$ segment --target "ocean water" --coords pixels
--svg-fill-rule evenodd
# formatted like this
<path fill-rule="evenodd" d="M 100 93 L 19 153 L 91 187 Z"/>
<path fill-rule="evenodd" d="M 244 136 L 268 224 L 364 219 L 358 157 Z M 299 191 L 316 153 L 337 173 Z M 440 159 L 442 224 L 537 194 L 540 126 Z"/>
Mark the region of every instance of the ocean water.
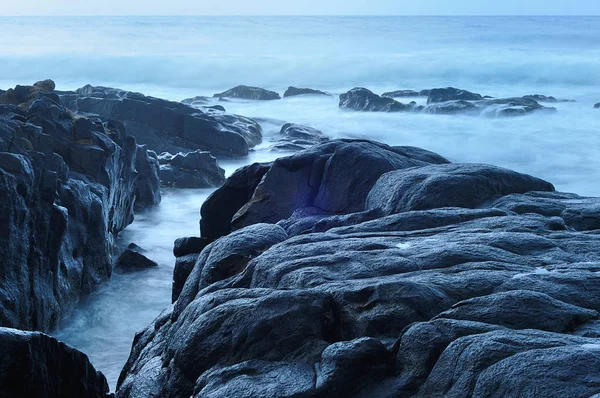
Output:
<path fill-rule="evenodd" d="M 358 113 L 338 110 L 336 97 L 299 97 L 275 101 L 236 101 L 221 103 L 230 111 L 259 119 L 264 126 L 266 142 L 248 158 L 222 163 L 230 171 L 253 160 L 270 160 L 277 155 L 265 149 L 283 122 L 303 123 L 321 129 L 327 136 L 370 138 L 394 145 L 416 145 L 439 153 L 456 162 L 486 162 L 547 178 L 560 190 L 587 195 L 600 195 L 600 112 L 592 107 L 600 98 L 600 17 L 121 17 L 51 18 L 0 18 L 0 89 L 48 78 L 55 79 L 59 90 L 74 89 L 88 84 L 112 86 L 174 100 L 200 95 L 211 95 L 242 83 L 284 92 L 288 85 L 321 89 L 337 95 L 359 85 L 379 93 L 397 89 L 419 89 L 454 86 L 496 97 L 542 94 L 576 101 L 556 104 L 558 113 L 499 119 L 481 117 L 408 114 Z M 106 373 L 112 387 L 128 354 L 134 333 L 144 327 L 169 303 L 173 262 L 172 243 L 176 237 L 198 234 L 199 207 L 210 190 L 165 191 L 164 201 L 157 209 L 141 214 L 121 236 L 124 245 L 132 241 L 150 250 L 149 255 L 159 262 L 160 268 L 135 275 L 115 275 L 112 282 L 86 300 L 55 334 L 88 354 L 97 368 Z"/>

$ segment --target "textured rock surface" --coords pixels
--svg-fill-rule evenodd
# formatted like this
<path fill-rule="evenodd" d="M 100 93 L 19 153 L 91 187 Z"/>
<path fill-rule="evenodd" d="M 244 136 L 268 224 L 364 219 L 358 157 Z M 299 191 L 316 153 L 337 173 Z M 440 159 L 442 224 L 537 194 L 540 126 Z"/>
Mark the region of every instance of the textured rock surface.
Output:
<path fill-rule="evenodd" d="M 595 110 L 596 109 L 600 109 L 600 103 L 598 103 L 594 105 Z"/>
<path fill-rule="evenodd" d="M 18 105 L 0 105 L 0 190 L 2 197 L 0 204 L 0 256 L 4 259 L 0 270 L 0 326 L 45 330 L 55 325 L 59 319 L 70 311 L 80 298 L 108 279 L 111 273 L 111 254 L 114 237 L 132 221 L 136 191 L 144 189 L 158 202 L 160 193 L 146 182 L 137 179 L 141 176 L 158 179 L 153 158 L 137 146 L 134 137 L 128 136 L 122 123 L 75 115 L 64 107 L 56 94 L 38 90 L 53 88 L 49 82 L 43 82 L 28 88 L 27 101 Z M 0 102 L 11 102 L 10 96 L 2 96 Z"/>
<path fill-rule="evenodd" d="M 128 247 L 118 258 L 115 263 L 115 267 L 119 269 L 122 272 L 134 272 L 139 271 L 150 268 L 158 267 L 158 264 L 144 255 L 145 250 L 136 245 L 132 243 Z"/>
<path fill-rule="evenodd" d="M 318 90 L 307 88 L 299 88 L 291 86 L 285 91 L 285 92 L 283 96 L 285 99 L 285 97 L 289 97 L 301 95 L 331 95 L 327 93 L 319 90 Z"/>
<path fill-rule="evenodd" d="M 289 123 L 285 123 L 280 130 L 280 137 L 272 147 L 273 150 L 292 151 L 298 151 L 328 141 L 328 139 L 321 131 L 311 127 Z"/>
<path fill-rule="evenodd" d="M 422 96 L 421 92 L 413 90 L 398 90 L 390 92 L 386 92 L 381 95 L 384 97 L 397 98 L 408 97 L 413 97 Z"/>
<path fill-rule="evenodd" d="M 452 101 L 465 100 L 467 101 L 480 100 L 484 99 L 482 95 L 465 90 L 459 89 L 452 87 L 446 88 L 436 88 L 430 90 L 427 102 L 430 103 L 435 103 Z"/>
<path fill-rule="evenodd" d="M 216 158 L 212 156 L 209 152 L 198 151 L 194 151 L 184 154 L 178 154 L 165 161 L 160 167 L 160 179 L 162 184 L 167 187 L 188 188 L 204 188 L 220 186 L 225 182 L 225 173 L 223 169 L 218 166 Z"/>
<path fill-rule="evenodd" d="M 404 149 L 405 164 L 419 160 L 412 168 L 398 167 L 379 176 L 369 187 L 356 185 L 367 169 L 377 169 L 384 154 L 390 163 L 402 149 L 361 141 L 333 141 L 264 167 L 238 171 L 225 185 L 245 189 L 246 209 L 256 206 L 256 197 L 266 198 L 270 209 L 280 209 L 276 198 L 296 208 L 290 215 L 288 209 L 278 217 L 256 211 L 256 220 L 209 245 L 195 257 L 195 263 L 176 301 L 137 337 L 119 382 L 118 397 L 145 395 L 210 397 L 249 396 L 290 397 L 341 396 L 379 397 L 440 396 L 459 397 L 480 396 L 497 397 L 550 396 L 589 397 L 600 393 L 600 283 L 600 200 L 555 192 L 550 183 L 505 169 L 484 165 L 448 164 L 431 152 Z M 268 196 L 270 181 L 291 181 L 298 190 L 323 188 L 330 175 L 338 182 L 336 154 L 353 153 L 340 159 L 351 190 L 335 185 L 338 196 L 319 203 L 319 193 L 306 196 L 312 201 L 289 201 L 286 195 Z M 304 185 L 295 173 L 309 166 L 316 183 Z M 202 209 L 216 224 L 218 210 L 213 204 Z M 316 206 L 336 206 L 341 198 L 345 199 L 337 214 Z M 220 217 L 223 231 L 229 227 L 227 217 Z M 326 166 L 321 170 L 313 164 L 319 157 Z"/>
<path fill-rule="evenodd" d="M 365 88 L 355 88 L 345 93 L 340 95 L 339 108 L 348 109 L 358 111 L 381 112 L 399 112 L 412 110 L 413 105 L 406 105 L 387 97 L 381 97 Z"/>
<path fill-rule="evenodd" d="M 214 97 L 221 98 L 235 98 L 253 100 L 274 100 L 281 99 L 280 95 L 276 92 L 257 87 L 253 87 L 249 86 L 240 85 L 221 93 L 214 94 Z"/>
<path fill-rule="evenodd" d="M 89 398 L 102 397 L 108 397 L 109 389 L 105 377 L 90 364 L 86 355 L 44 334 L 36 332 L 25 332 L 14 329 L 0 327 L 0 397 L 46 397 L 50 398 L 73 397 Z"/>
<path fill-rule="evenodd" d="M 133 135 L 139 144 L 144 144 L 157 153 L 166 152 L 176 153 L 197 150 L 209 151 L 216 155 L 243 156 L 247 154 L 249 149 L 261 142 L 262 136 L 260 125 L 248 118 L 230 114 L 213 109 L 203 111 L 185 104 L 168 101 L 118 89 L 102 87 L 94 87 L 89 85 L 72 92 L 62 92 L 61 99 L 65 105 L 74 111 L 93 114 L 121 121 L 126 127 L 129 134 Z"/>

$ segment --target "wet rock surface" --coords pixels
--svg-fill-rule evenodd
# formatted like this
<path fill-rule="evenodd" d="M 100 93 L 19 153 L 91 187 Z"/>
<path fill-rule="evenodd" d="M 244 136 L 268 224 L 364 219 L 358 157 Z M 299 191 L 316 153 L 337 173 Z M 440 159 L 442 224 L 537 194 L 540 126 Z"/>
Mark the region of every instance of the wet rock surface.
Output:
<path fill-rule="evenodd" d="M 217 159 L 208 152 L 200 151 L 194 151 L 184 154 L 180 153 L 174 156 L 170 156 L 162 155 L 163 160 L 160 166 L 160 179 L 163 186 L 179 188 L 206 188 L 219 186 L 223 184 L 225 180 L 225 171 L 217 165 Z"/>
<path fill-rule="evenodd" d="M 219 98 L 233 98 L 253 100 L 274 100 L 281 99 L 280 95 L 276 92 L 257 87 L 248 86 L 240 85 L 221 93 L 214 94 L 213 98 L 214 97 Z"/>
<path fill-rule="evenodd" d="M 287 123 L 281 127 L 279 134 L 280 138 L 271 146 L 271 150 L 290 151 L 299 151 L 324 142 L 329 140 L 321 131 L 309 126 L 305 126 L 291 123 Z"/>
<path fill-rule="evenodd" d="M 381 97 L 378 95 L 365 88 L 355 88 L 345 93 L 340 95 L 339 107 L 343 109 L 348 109 L 357 111 L 378 112 L 395 112 L 410 111 L 414 106 L 404 104 L 387 97 Z"/>
<path fill-rule="evenodd" d="M 596 109 L 600 109 L 600 103 L 598 103 L 594 105 L 595 110 Z"/>
<path fill-rule="evenodd" d="M 0 97 L 0 157 L 0 181 L 2 222 L 0 226 L 0 253 L 3 263 L 0 279 L 0 325 L 25 329 L 46 330 L 56 325 L 57 321 L 70 312 L 78 301 L 110 277 L 112 260 L 111 255 L 115 236 L 133 221 L 134 202 L 138 191 L 142 202 L 157 203 L 160 199 L 158 187 L 151 182 L 158 179 L 155 160 L 146 150 L 139 148 L 121 122 L 77 114 L 64 107 L 56 93 L 49 91 L 55 86 L 49 80 L 30 86 L 20 86 Z M 14 98 L 27 101 L 15 104 Z"/>
<path fill-rule="evenodd" d="M 0 327 L 0 397 L 80 397 L 84 398 L 109 397 L 109 387 L 104 375 L 93 368 L 86 355 L 67 345 L 62 343 L 51 337 L 37 332 L 25 332 L 14 329 Z"/>
<path fill-rule="evenodd" d="M 126 273 L 140 271 L 145 269 L 158 267 L 158 264 L 144 255 L 146 250 L 132 243 L 126 249 L 118 258 L 114 266 L 119 269 L 120 272 Z"/>
<path fill-rule="evenodd" d="M 126 126 L 128 133 L 134 136 L 138 143 L 147 145 L 149 149 L 158 153 L 165 152 L 177 153 L 198 150 L 208 151 L 216 155 L 239 156 L 247 155 L 249 149 L 260 143 L 262 139 L 261 128 L 256 122 L 248 118 L 214 110 L 204 111 L 185 104 L 156 98 L 137 93 L 106 87 L 96 87 L 88 85 L 73 92 L 61 92 L 60 97 L 65 105 L 76 112 L 92 114 L 118 120 Z"/>
<path fill-rule="evenodd" d="M 307 88 L 299 88 L 291 86 L 284 92 L 283 98 L 301 95 L 331 95 L 327 93 L 319 90 Z"/>
<path fill-rule="evenodd" d="M 333 141 L 267 165 L 255 165 L 237 172 L 215 194 L 215 198 L 239 188 L 248 200 L 228 204 L 227 210 L 213 198 L 202 208 L 203 222 L 215 239 L 219 230 L 223 235 L 194 256 L 194 265 L 173 304 L 136 338 L 130 357 L 120 377 L 117 397 L 134 397 L 143 392 L 161 396 L 227 397 L 236 395 L 289 397 L 342 396 L 377 397 L 483 396 L 496 397 L 548 396 L 588 397 L 600 393 L 598 357 L 600 350 L 599 290 L 600 252 L 600 199 L 556 192 L 549 182 L 494 166 L 449 163 L 440 156 L 415 148 L 394 148 L 366 141 Z M 372 177 L 365 177 L 366 170 L 377 170 Z M 286 188 L 282 181 L 289 181 L 294 190 Z M 263 205 L 275 212 L 261 211 Z"/>

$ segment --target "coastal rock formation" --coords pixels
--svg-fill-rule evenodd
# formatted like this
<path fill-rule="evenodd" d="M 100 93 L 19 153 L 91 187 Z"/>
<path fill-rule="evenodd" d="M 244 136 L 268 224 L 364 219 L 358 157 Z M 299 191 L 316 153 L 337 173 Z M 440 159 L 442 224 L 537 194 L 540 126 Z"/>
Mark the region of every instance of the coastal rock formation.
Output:
<path fill-rule="evenodd" d="M 160 180 L 159 175 L 160 167 L 158 157 L 154 151 L 148 150 L 146 145 L 138 145 L 136 156 L 136 170 L 138 173 L 135 183 L 135 194 L 136 198 L 135 205 L 135 210 L 140 210 L 153 207 L 159 204 L 161 200 L 160 191 Z"/>
<path fill-rule="evenodd" d="M 328 139 L 321 131 L 311 127 L 291 123 L 287 123 L 281 127 L 280 134 L 281 138 L 273 145 L 272 149 L 276 150 L 291 151 L 298 151 L 328 141 Z"/>
<path fill-rule="evenodd" d="M 283 98 L 301 95 L 324 95 L 328 96 L 331 95 L 327 93 L 322 91 L 308 88 L 299 88 L 291 86 L 284 92 Z"/>
<path fill-rule="evenodd" d="M 61 99 L 68 108 L 80 113 L 94 114 L 104 118 L 118 120 L 124 124 L 129 134 L 134 136 L 139 144 L 146 144 L 148 148 L 158 153 L 165 152 L 177 153 L 198 150 L 208 151 L 215 155 L 246 156 L 249 149 L 260 143 L 262 139 L 261 128 L 256 122 L 248 118 L 214 110 L 206 112 L 184 104 L 142 95 L 143 94 L 105 87 L 94 87 L 89 85 L 72 92 L 60 92 Z"/>
<path fill-rule="evenodd" d="M 248 86 L 240 85 L 221 93 L 214 94 L 214 98 L 233 98 L 253 100 L 274 100 L 281 99 L 280 95 L 276 92 L 257 87 Z"/>
<path fill-rule="evenodd" d="M 0 226 L 0 256 L 4 259 L 0 276 L 0 325 L 24 329 L 47 330 L 72 309 L 79 300 L 109 278 L 112 264 L 111 255 L 114 237 L 132 221 L 136 192 L 144 190 L 158 202 L 160 195 L 156 187 L 152 190 L 148 181 L 158 178 L 152 156 L 139 149 L 134 138 L 128 135 L 123 125 L 119 122 L 78 115 L 65 108 L 55 93 L 39 90 L 52 88 L 53 84 L 42 82 L 23 90 L 20 86 L 0 97 L 0 139 L 0 190 L 3 194 L 0 209 L 3 221 Z M 26 102 L 14 104 L 15 98 Z M 137 181 L 142 174 L 147 181 Z"/>
<path fill-rule="evenodd" d="M 535 94 L 533 95 L 529 95 L 523 96 L 523 98 L 530 99 L 532 99 L 539 102 L 547 102 L 551 103 L 566 102 L 576 102 L 572 100 L 562 99 L 558 99 L 552 96 L 541 95 L 539 94 Z"/>
<path fill-rule="evenodd" d="M 132 243 L 127 248 L 119 257 L 115 263 L 115 267 L 124 272 L 132 272 L 139 271 L 150 268 L 158 267 L 158 264 L 154 261 L 148 258 L 143 254 L 145 250 L 136 245 Z"/>
<path fill-rule="evenodd" d="M 163 162 L 160 167 L 160 179 L 163 185 L 168 187 L 187 188 L 206 188 L 219 186 L 223 184 L 225 180 L 225 171 L 218 166 L 216 158 L 209 153 L 198 150 L 184 154 L 180 153 Z"/>
<path fill-rule="evenodd" d="M 55 398 L 70 397 L 93 398 L 106 398 L 110 397 L 108 384 L 103 374 L 95 370 L 89 361 L 86 355 L 67 345 L 62 343 L 51 337 L 38 332 L 26 332 L 14 329 L 0 327 L 0 397 L 42 397 Z"/>
<path fill-rule="evenodd" d="M 413 109 L 414 105 L 406 105 L 396 101 L 391 98 L 381 97 L 365 88 L 355 88 L 345 93 L 340 95 L 339 107 L 345 109 L 349 109 L 357 111 L 380 112 L 396 112 L 409 111 Z"/>
<path fill-rule="evenodd" d="M 432 114 L 447 115 L 461 114 L 493 117 L 516 116 L 527 114 L 536 111 L 544 111 L 553 112 L 557 109 L 543 106 L 533 99 L 528 97 L 520 97 L 496 99 L 467 91 L 450 87 L 450 88 L 428 90 L 427 106 L 419 105 L 414 101 L 408 104 L 401 103 L 391 98 L 392 93 L 387 93 L 390 97 L 381 97 L 364 88 L 356 88 L 340 96 L 339 107 L 359 111 L 388 112 L 420 112 Z"/>
<path fill-rule="evenodd" d="M 595 110 L 596 109 L 600 109 L 600 103 L 598 103 L 594 105 Z"/>
<path fill-rule="evenodd" d="M 398 90 L 390 92 L 386 92 L 381 95 L 384 97 L 397 98 L 406 97 L 416 97 L 421 95 L 422 94 L 418 91 L 410 90 Z"/>
<path fill-rule="evenodd" d="M 600 393 L 600 275 L 600 199 L 555 192 L 549 182 L 494 166 L 448 163 L 442 157 L 420 149 L 349 140 L 326 143 L 268 165 L 251 165 L 234 173 L 202 208 L 202 223 L 213 236 L 234 231 L 204 247 L 174 302 L 146 329 L 138 334 L 119 380 L 117 397 L 155 396 L 229 397 L 233 396 L 322 397 L 486 396 L 491 397 L 555 396 L 589 397 Z"/>

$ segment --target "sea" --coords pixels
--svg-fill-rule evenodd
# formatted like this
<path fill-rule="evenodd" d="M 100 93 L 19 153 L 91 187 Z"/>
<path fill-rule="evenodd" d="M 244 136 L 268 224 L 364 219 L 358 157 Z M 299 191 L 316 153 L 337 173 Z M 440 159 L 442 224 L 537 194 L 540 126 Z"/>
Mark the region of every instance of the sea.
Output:
<path fill-rule="evenodd" d="M 276 101 L 236 101 L 221 103 L 228 111 L 255 118 L 263 123 L 265 142 L 246 158 L 221 161 L 228 174 L 246 163 L 271 160 L 282 155 L 268 150 L 268 144 L 284 121 L 314 126 L 332 138 L 345 137 L 367 138 L 393 145 L 414 145 L 434 151 L 455 162 L 475 162 L 495 164 L 552 181 L 558 190 L 593 196 L 600 196 L 600 111 L 592 107 L 600 101 L 600 17 L 190 17 L 139 17 L 0 17 L 0 88 L 4 89 L 51 77 L 59 90 L 72 90 L 87 84 L 115 87 L 176 101 L 200 95 L 207 97 L 242 83 L 282 92 L 289 86 L 317 88 L 334 94 L 330 97 L 303 96 Z M 88 354 L 96 368 L 105 373 L 113 390 L 121 368 L 128 357 L 135 332 L 145 328 L 170 302 L 173 264 L 173 240 L 179 237 L 198 235 L 199 208 L 211 190 L 164 190 L 161 206 L 136 216 L 135 222 L 120 235 L 120 245 L 134 242 L 149 250 L 149 256 L 159 263 L 158 269 L 127 275 L 114 273 L 112 281 L 89 297 L 51 334 Z M 338 95 L 354 87 L 366 87 L 377 93 L 401 89 L 420 89 L 452 86 L 496 97 L 507 97 L 540 94 L 574 101 L 552 104 L 558 111 L 510 118 L 348 112 L 338 109 Z"/>

